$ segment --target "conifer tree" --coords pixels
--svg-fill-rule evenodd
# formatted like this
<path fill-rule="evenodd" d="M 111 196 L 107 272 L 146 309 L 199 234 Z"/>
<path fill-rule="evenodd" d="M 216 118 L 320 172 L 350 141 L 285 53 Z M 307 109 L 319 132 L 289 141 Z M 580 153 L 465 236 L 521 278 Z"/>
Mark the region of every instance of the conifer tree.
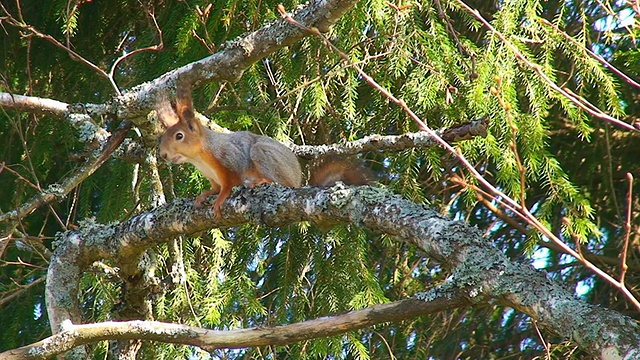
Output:
<path fill-rule="evenodd" d="M 347 359 L 634 358 L 640 355 L 640 271 L 639 163 L 640 125 L 639 9 L 634 2 L 499 1 L 412 1 L 210 2 L 197 0 L 35 1 L 1 2 L 0 109 L 0 359 L 37 358 L 65 354 L 66 358 L 181 358 L 270 359 L 342 358 Z M 183 83 L 191 84 L 197 117 L 220 131 L 250 130 L 290 145 L 306 170 L 327 156 L 345 157 L 365 166 L 375 179 L 372 185 L 290 189 L 275 184 L 235 188 L 218 219 L 209 208 L 195 209 L 193 199 L 210 184 L 192 165 L 172 165 L 159 160 L 156 139 L 163 133 L 155 109 Z"/>

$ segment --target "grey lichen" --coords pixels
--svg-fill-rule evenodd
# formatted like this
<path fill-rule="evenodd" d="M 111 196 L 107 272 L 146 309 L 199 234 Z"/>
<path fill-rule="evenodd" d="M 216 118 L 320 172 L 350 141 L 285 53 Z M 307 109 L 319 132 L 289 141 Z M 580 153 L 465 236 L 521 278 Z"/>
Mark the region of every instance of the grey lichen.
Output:
<path fill-rule="evenodd" d="M 49 185 L 46 191 L 48 193 L 54 195 L 59 198 L 63 198 L 66 196 L 65 191 L 65 189 L 59 184 L 55 183 L 50 185 Z"/>
<path fill-rule="evenodd" d="M 88 115 L 82 114 L 72 113 L 67 116 L 67 118 L 78 131 L 78 136 L 80 141 L 87 143 L 95 142 L 100 143 L 104 143 L 108 139 L 111 134 L 104 129 L 96 125 Z"/>
<path fill-rule="evenodd" d="M 397 195 L 390 190 L 386 187 L 382 186 L 359 186 L 358 189 L 358 194 L 365 202 L 370 203 L 376 203 L 385 201 L 390 196 L 396 197 Z"/>
<path fill-rule="evenodd" d="M 197 332 L 185 327 L 181 325 L 177 325 L 169 327 L 165 324 L 158 323 L 153 321 L 131 321 L 131 327 L 141 333 L 148 334 L 159 335 L 165 337 L 181 338 L 183 337 L 196 338 L 200 335 Z"/>
<path fill-rule="evenodd" d="M 243 51 L 243 55 L 245 56 L 249 56 L 254 50 L 254 44 L 246 38 L 241 38 L 240 40 L 236 42 L 237 48 L 241 49 Z"/>
<path fill-rule="evenodd" d="M 353 198 L 353 196 L 356 189 L 348 187 L 340 181 L 336 185 L 331 188 L 331 194 L 329 197 L 329 202 L 333 207 L 341 208 L 350 203 Z"/>
<path fill-rule="evenodd" d="M 452 294 L 448 289 L 447 284 L 442 285 L 428 290 L 423 292 L 416 293 L 413 298 L 427 302 L 430 302 L 441 298 L 445 298 L 450 299 Z"/>
<path fill-rule="evenodd" d="M 79 222 L 79 226 L 82 237 L 87 245 L 99 245 L 103 244 L 105 240 L 111 238 L 115 234 L 116 230 L 115 227 L 119 224 L 115 223 L 105 224 L 101 224 L 96 221 L 95 217 L 91 217 L 83 219 Z"/>

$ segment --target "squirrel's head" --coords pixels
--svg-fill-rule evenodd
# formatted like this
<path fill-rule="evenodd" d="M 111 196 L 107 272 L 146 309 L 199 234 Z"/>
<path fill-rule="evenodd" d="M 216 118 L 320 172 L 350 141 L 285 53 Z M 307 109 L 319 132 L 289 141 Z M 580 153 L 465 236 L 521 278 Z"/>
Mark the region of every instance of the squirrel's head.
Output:
<path fill-rule="evenodd" d="M 158 104 L 157 109 L 158 117 L 166 128 L 165 132 L 160 139 L 159 149 L 161 157 L 165 160 L 177 164 L 190 161 L 197 158 L 202 150 L 202 144 L 204 135 L 203 130 L 203 126 L 195 116 L 190 91 L 188 86 L 179 86 L 177 92 L 177 97 L 175 101 L 169 101 L 164 99 Z"/>

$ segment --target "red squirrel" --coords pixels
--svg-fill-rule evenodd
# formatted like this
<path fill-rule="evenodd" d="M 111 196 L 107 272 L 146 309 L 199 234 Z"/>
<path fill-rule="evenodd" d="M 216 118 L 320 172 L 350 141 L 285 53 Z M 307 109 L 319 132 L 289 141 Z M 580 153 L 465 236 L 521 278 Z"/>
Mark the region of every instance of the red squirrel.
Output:
<path fill-rule="evenodd" d="M 290 187 L 300 187 L 302 183 L 302 171 L 297 157 L 288 147 L 269 137 L 258 135 L 248 131 L 225 133 L 216 132 L 203 125 L 195 116 L 189 86 L 178 86 L 176 103 L 168 104 L 166 100 L 158 105 L 158 116 L 167 129 L 160 139 L 160 154 L 163 159 L 176 164 L 188 162 L 194 165 L 211 183 L 211 190 L 205 191 L 195 198 L 195 208 L 201 208 L 208 195 L 219 194 L 213 204 L 213 209 L 216 216 L 221 216 L 221 205 L 229 197 L 233 187 L 244 184 L 250 187 L 267 183 L 275 183 Z M 367 172 L 353 166 L 348 160 L 332 159 L 319 165 L 311 176 L 309 184 L 313 186 L 330 186 L 339 181 L 354 185 L 360 185 L 369 183 Z"/>

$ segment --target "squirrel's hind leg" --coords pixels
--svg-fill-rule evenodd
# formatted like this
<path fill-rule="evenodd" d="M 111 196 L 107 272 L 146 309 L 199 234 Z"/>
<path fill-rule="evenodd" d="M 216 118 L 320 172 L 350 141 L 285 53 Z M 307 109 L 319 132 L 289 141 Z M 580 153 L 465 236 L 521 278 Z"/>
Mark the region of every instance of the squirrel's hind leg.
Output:
<path fill-rule="evenodd" d="M 248 182 L 256 185 L 265 183 L 274 182 L 287 187 L 300 187 L 302 178 L 301 168 L 297 158 L 290 149 L 274 140 L 269 138 L 264 138 L 254 144 L 251 148 L 250 159 L 251 157 L 252 167 L 248 172 L 252 173 L 244 179 L 252 179 Z"/>

